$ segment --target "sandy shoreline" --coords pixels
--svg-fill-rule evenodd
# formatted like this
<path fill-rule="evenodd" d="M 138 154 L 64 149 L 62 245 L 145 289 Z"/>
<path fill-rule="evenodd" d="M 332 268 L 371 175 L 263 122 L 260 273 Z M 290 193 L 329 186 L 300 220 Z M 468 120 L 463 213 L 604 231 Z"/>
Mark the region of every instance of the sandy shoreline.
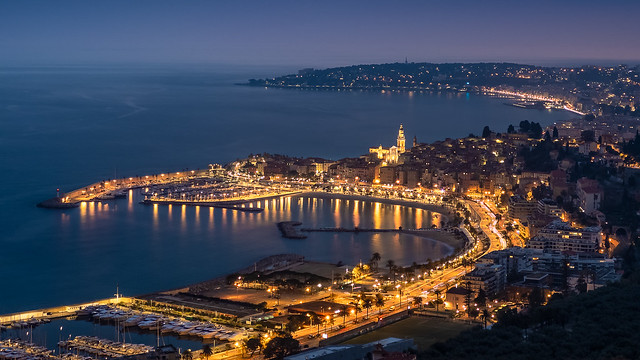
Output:
<path fill-rule="evenodd" d="M 392 199 L 358 195 L 351 195 L 309 191 L 311 192 L 305 192 L 298 194 L 292 196 L 295 197 L 299 197 L 304 196 L 318 198 L 332 198 L 350 200 L 357 200 L 369 202 L 376 202 L 385 204 L 398 205 L 422 209 L 439 213 L 448 218 L 452 215 L 452 211 L 444 206 L 431 204 L 427 204 L 409 200 Z"/>

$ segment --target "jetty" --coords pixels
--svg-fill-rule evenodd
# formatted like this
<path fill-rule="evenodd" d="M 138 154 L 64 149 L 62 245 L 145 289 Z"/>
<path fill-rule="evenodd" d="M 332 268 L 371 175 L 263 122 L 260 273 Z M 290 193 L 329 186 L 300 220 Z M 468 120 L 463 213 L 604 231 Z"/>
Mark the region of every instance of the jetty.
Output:
<path fill-rule="evenodd" d="M 374 233 L 391 232 L 399 233 L 404 232 L 410 230 L 406 230 L 401 227 L 397 228 L 378 229 L 366 228 L 358 228 L 360 227 L 348 228 L 339 227 L 335 228 L 301 228 L 300 231 L 305 232 L 351 232 L 355 233 L 364 232 Z M 414 229 L 410 231 L 414 231 L 426 230 L 428 229 Z"/>
<path fill-rule="evenodd" d="M 297 231 L 296 227 L 302 225 L 302 222 L 292 221 L 286 221 L 277 223 L 277 228 L 281 231 L 283 238 L 294 239 L 306 239 L 307 237 Z"/>

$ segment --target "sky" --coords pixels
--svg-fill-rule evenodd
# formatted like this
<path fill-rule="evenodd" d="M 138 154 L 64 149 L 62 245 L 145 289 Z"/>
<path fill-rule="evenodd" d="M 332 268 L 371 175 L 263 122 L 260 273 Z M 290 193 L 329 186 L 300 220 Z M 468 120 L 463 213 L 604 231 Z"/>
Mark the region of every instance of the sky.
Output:
<path fill-rule="evenodd" d="M 322 67 L 399 61 L 434 62 L 510 61 L 544 65 L 570 65 L 618 63 L 640 63 L 640 0 L 591 1 L 587 0 L 524 1 L 468 0 L 449 1 L 305 0 L 286 1 L 274 0 L 250 1 L 194 0 L 182 1 L 144 0 L 73 1 L 59 0 L 1 0 L 0 5 L 0 65 L 62 65 L 117 63 L 168 63 L 248 65 L 293 65 L 303 67 Z"/>

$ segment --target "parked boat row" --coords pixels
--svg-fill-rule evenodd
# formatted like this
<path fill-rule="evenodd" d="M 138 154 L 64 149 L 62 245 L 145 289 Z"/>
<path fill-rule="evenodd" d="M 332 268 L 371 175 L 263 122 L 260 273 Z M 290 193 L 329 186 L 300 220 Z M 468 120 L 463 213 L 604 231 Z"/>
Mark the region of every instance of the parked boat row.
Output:
<path fill-rule="evenodd" d="M 52 355 L 52 351 L 44 347 L 39 346 L 19 340 L 7 339 L 9 340 L 0 340 L 0 360 L 52 360 L 57 358 Z"/>
<path fill-rule="evenodd" d="M 50 321 L 49 319 L 43 318 L 44 319 L 31 318 L 31 319 L 13 322 L 7 326 L 4 326 L 0 327 L 0 329 L 4 330 L 5 329 L 18 329 L 34 327 L 44 323 L 49 323 Z"/>
<path fill-rule="evenodd" d="M 126 198 L 128 190 L 126 189 L 117 189 L 119 190 L 108 191 L 96 196 L 95 199 L 100 200 L 110 200 L 117 199 Z"/>
<path fill-rule="evenodd" d="M 61 341 L 57 344 L 62 348 L 67 349 L 80 353 L 83 353 L 101 357 L 118 358 L 118 357 L 143 354 L 148 353 L 155 349 L 151 346 L 140 344 L 128 344 L 95 337 L 85 336 L 78 336 L 73 339 Z"/>
<path fill-rule="evenodd" d="M 214 339 L 228 341 L 238 341 L 247 337 L 244 331 L 213 323 L 196 321 L 189 321 L 179 318 L 172 318 L 161 315 L 128 309 L 124 309 L 105 305 L 91 306 L 79 311 L 77 316 L 87 315 L 98 321 L 112 321 L 123 327 L 137 327 L 144 330 L 160 332 L 164 334 L 175 334 L 183 336 L 190 336 L 199 337 L 203 339 Z"/>

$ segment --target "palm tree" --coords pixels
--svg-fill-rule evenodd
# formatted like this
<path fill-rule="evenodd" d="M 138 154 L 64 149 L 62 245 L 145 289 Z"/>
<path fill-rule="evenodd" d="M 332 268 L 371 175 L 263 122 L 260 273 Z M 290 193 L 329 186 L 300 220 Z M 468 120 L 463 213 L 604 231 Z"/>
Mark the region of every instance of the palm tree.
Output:
<path fill-rule="evenodd" d="M 391 274 L 395 267 L 395 262 L 391 259 L 387 261 L 387 266 L 389 269 L 389 273 Z"/>
<path fill-rule="evenodd" d="M 423 297 L 417 296 L 412 300 L 414 300 L 413 302 L 416 307 L 421 307 L 423 299 L 421 298 Z"/>
<path fill-rule="evenodd" d="M 343 304 L 340 308 L 340 311 L 343 317 L 343 326 L 346 326 L 346 317 L 348 310 L 348 306 Z"/>
<path fill-rule="evenodd" d="M 381 255 L 377 252 L 372 253 L 371 262 L 373 264 L 376 271 L 378 270 L 378 263 L 381 259 Z"/>
<path fill-rule="evenodd" d="M 436 301 L 435 299 L 434 303 L 436 306 L 436 312 L 438 312 L 439 311 L 438 306 L 439 305 L 441 301 L 440 296 L 442 292 L 442 291 L 438 289 L 433 292 L 436 294 Z"/>
<path fill-rule="evenodd" d="M 209 344 L 205 344 L 202 349 L 202 353 L 205 357 L 205 359 L 208 359 L 213 353 L 213 351 L 210 345 Z"/>
<path fill-rule="evenodd" d="M 369 309 L 373 306 L 373 302 L 371 298 L 366 296 L 362 298 L 362 307 L 366 309 L 366 317 L 368 318 Z"/>
<path fill-rule="evenodd" d="M 311 326 L 315 323 L 317 326 L 317 334 L 319 334 L 321 319 L 316 313 L 310 313 L 310 326 Z"/>
<path fill-rule="evenodd" d="M 193 355 L 191 351 L 192 350 L 187 350 L 181 354 L 183 360 L 193 360 Z"/>
<path fill-rule="evenodd" d="M 377 294 L 376 295 L 375 304 L 378 308 L 380 313 L 385 304 L 385 300 L 383 295 L 379 293 Z"/>
<path fill-rule="evenodd" d="M 360 307 L 360 299 L 358 299 L 353 301 L 349 304 L 353 305 L 355 314 L 355 322 L 357 322 L 357 318 Z"/>

